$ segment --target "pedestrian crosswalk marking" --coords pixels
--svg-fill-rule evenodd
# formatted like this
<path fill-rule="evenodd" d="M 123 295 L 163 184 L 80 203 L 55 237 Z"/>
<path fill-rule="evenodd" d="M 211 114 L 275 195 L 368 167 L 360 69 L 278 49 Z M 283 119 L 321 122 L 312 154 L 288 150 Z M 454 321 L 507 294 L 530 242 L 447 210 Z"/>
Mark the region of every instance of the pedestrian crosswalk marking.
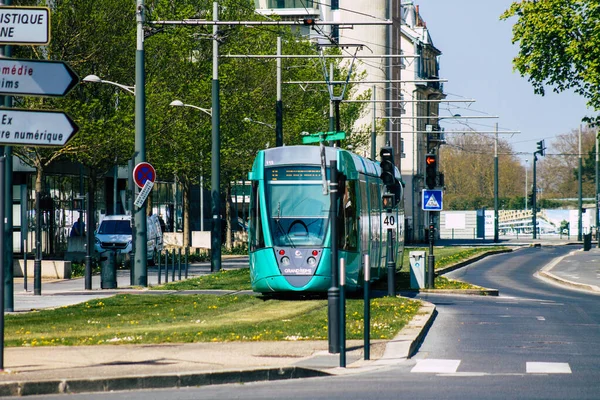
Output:
<path fill-rule="evenodd" d="M 461 364 L 461 360 L 431 359 L 420 359 L 416 361 L 416 365 L 411 369 L 411 373 L 425 373 L 456 376 L 478 376 L 497 375 L 492 373 L 480 371 L 464 371 L 458 372 L 459 365 Z M 551 362 L 526 362 L 526 374 L 571 374 L 572 372 L 569 363 Z M 519 371 L 515 371 L 511 374 L 503 373 L 498 375 L 523 375 L 523 370 L 519 368 Z"/>
<path fill-rule="evenodd" d="M 457 370 L 461 361 L 462 360 L 454 360 L 432 359 L 425 359 L 421 360 L 417 360 L 416 366 L 410 372 L 417 373 L 456 373 Z"/>
<path fill-rule="evenodd" d="M 533 374 L 571 374 L 572 372 L 568 363 L 544 362 L 526 362 L 526 372 Z"/>

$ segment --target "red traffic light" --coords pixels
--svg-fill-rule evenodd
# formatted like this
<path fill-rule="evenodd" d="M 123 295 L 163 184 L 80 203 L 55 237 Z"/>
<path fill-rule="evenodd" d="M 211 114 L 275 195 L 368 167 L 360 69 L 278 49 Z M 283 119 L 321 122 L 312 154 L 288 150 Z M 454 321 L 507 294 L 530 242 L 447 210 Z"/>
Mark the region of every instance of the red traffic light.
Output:
<path fill-rule="evenodd" d="M 427 155 L 425 160 L 427 165 L 435 165 L 436 161 L 436 156 L 434 155 Z"/>
<path fill-rule="evenodd" d="M 315 25 L 315 19 L 313 18 L 304 18 L 303 20 L 303 24 L 306 25 L 312 26 Z"/>

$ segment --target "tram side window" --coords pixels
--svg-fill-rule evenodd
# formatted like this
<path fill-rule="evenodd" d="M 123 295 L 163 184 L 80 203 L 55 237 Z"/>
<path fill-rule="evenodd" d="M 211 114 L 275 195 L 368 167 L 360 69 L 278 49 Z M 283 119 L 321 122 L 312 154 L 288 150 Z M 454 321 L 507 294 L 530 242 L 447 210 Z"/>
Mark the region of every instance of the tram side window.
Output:
<path fill-rule="evenodd" d="M 263 231 L 261 214 L 259 196 L 259 182 L 255 181 L 252 184 L 252 192 L 250 208 L 250 227 L 249 225 L 250 247 L 251 251 L 261 248 L 265 247 Z"/>
<path fill-rule="evenodd" d="M 340 230 L 338 238 L 339 238 L 338 245 L 340 249 L 348 251 L 358 251 L 358 217 L 357 213 L 358 209 L 357 205 L 356 186 L 356 181 L 346 181 L 345 188 L 338 214 L 339 228 Z"/>

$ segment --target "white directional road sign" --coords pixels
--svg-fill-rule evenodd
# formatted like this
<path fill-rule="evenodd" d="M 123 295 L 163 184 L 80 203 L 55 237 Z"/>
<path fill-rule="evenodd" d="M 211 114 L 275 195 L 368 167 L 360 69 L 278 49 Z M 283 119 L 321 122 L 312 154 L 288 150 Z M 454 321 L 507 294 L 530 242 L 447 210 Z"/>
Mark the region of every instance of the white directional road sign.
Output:
<path fill-rule="evenodd" d="M 67 64 L 62 61 L 30 60 L 17 59 L 0 59 L 0 94 L 19 95 L 48 96 L 63 96 L 73 88 L 78 83 L 79 79 L 75 73 Z"/>
<path fill-rule="evenodd" d="M 424 189 L 422 192 L 422 210 L 427 211 L 441 211 L 443 208 L 443 190 L 430 190 Z"/>
<path fill-rule="evenodd" d="M 60 111 L 42 110 L 29 110 L 7 109 L 0 108 L 0 145 L 46 146 L 63 146 L 79 129 L 77 125 L 64 113 Z"/>
<path fill-rule="evenodd" d="M 48 8 L 42 7 L 15 7 L 8 6 L 4 7 L 0 7 L 0 43 L 5 44 L 20 44 L 43 45 L 48 44 L 50 40 L 50 12 Z"/>

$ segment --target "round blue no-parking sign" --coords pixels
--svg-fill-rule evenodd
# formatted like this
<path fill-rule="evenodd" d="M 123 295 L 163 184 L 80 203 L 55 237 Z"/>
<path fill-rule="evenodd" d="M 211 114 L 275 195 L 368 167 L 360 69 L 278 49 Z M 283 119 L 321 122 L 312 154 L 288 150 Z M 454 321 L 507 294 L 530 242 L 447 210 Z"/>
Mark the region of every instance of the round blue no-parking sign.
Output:
<path fill-rule="evenodd" d="M 154 167 L 150 164 L 146 162 L 141 162 L 136 165 L 133 171 L 133 178 L 135 183 L 139 188 L 143 188 L 147 180 L 148 181 L 155 182 L 156 178 L 156 173 Z"/>

